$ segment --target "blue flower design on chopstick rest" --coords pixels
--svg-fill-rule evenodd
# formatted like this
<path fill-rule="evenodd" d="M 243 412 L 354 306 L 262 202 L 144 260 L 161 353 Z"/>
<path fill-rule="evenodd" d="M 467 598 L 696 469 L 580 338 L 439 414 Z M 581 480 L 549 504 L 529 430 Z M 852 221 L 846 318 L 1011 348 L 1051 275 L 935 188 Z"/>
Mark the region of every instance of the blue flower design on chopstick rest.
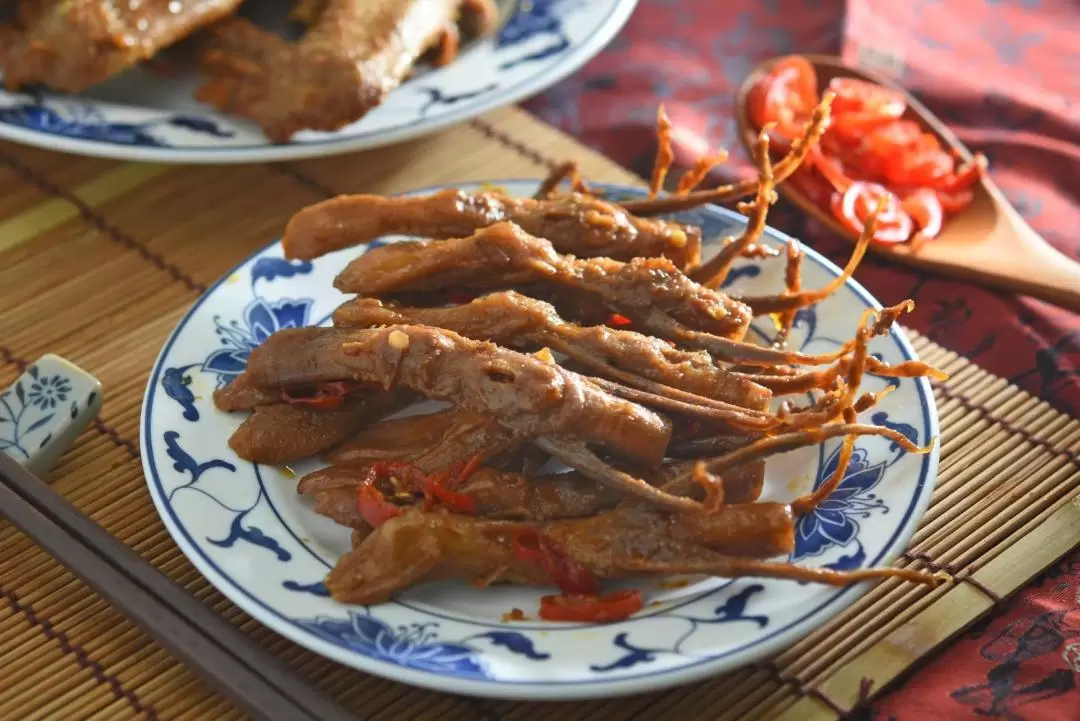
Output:
<path fill-rule="evenodd" d="M 100 141 L 132 146 L 153 147 L 168 147 L 168 143 L 152 131 L 159 128 L 169 127 L 222 139 L 232 137 L 233 132 L 222 130 L 215 121 L 202 116 L 174 115 L 142 123 L 119 122 L 107 120 L 99 107 L 89 103 L 47 103 L 42 98 L 0 108 L 0 122 L 50 134 L 85 140 Z"/>
<path fill-rule="evenodd" d="M 436 630 L 440 625 L 436 622 L 404 625 L 394 628 L 369 614 L 349 611 L 348 618 L 317 617 L 309 620 L 297 620 L 293 623 L 327 641 L 365 656 L 406 668 L 431 672 L 458 678 L 483 679 L 491 678 L 478 659 L 479 650 L 465 643 L 440 641 Z"/>
<path fill-rule="evenodd" d="M 51 438 L 51 423 L 56 416 L 58 406 L 67 402 L 72 392 L 72 383 L 69 377 L 61 375 L 43 375 L 36 364 L 10 388 L 0 394 L 0 452 L 4 452 L 19 460 L 28 460 L 35 451 L 45 446 Z M 73 419 L 79 410 L 74 400 L 69 411 Z"/>
<path fill-rule="evenodd" d="M 11 387 L 0 392 L 0 450 L 39 475 L 46 475 L 55 463 L 99 412 L 102 402 L 100 381 L 60 356 L 46 354 L 30 365 Z"/>

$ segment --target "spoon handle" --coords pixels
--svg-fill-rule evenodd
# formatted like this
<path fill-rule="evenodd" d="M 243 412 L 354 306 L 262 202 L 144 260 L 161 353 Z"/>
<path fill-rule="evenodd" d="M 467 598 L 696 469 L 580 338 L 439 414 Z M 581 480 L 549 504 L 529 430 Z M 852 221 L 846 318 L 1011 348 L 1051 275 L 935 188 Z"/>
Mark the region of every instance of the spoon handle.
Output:
<path fill-rule="evenodd" d="M 1058 251 L 1037 233 L 1004 198 L 1000 191 L 995 185 L 987 183 L 989 192 L 1001 201 L 999 205 L 1007 231 L 1014 235 L 1022 252 L 1021 256 L 1012 258 L 1017 264 L 1008 275 L 1007 279 L 1013 290 L 1080 314 L 1080 263 Z"/>

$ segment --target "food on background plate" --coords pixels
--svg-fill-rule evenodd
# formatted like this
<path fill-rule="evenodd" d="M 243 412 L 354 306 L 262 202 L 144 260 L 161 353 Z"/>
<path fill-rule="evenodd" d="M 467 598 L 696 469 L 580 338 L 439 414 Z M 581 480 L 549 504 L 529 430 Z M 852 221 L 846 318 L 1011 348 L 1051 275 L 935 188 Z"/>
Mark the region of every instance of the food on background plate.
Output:
<path fill-rule="evenodd" d="M 855 78 L 833 77 L 825 90 L 834 94 L 830 120 L 818 145 L 809 150 L 805 164 L 790 179 L 791 184 L 815 204 L 832 214 L 841 225 L 857 236 L 878 204 L 883 203 L 873 241 L 880 244 L 919 244 L 936 238 L 949 216 L 960 211 L 973 200 L 972 187 L 986 171 L 986 159 L 981 154 L 966 162 L 944 148 L 938 138 L 908 116 L 905 96 L 889 88 Z M 758 131 L 767 125 L 775 149 L 784 149 L 801 134 L 801 129 L 820 100 L 819 82 L 813 65 L 802 56 L 783 57 L 754 83 L 746 99 L 750 121 Z"/>
<path fill-rule="evenodd" d="M 17 89 L 40 85 L 64 92 L 80 92 L 150 58 L 199 29 L 233 13 L 244 0 L 187 0 L 179 3 L 162 0 L 147 0 L 143 2 L 113 2 L 109 0 L 25 0 L 19 2 L 12 25 L 0 25 L 0 71 L 8 88 Z"/>
<path fill-rule="evenodd" d="M 823 300 L 849 278 L 875 230 L 873 214 L 843 275 L 823 288 L 802 289 L 798 247 L 784 254 L 786 288 L 773 296 L 739 297 L 718 290 L 737 257 L 771 258 L 757 250 L 778 174 L 769 156 L 769 135 L 763 132 L 757 145 L 758 181 L 748 186 L 694 192 L 704 173 L 696 168 L 674 197 L 658 197 L 668 158 L 661 152 L 651 200 L 620 204 L 598 200 L 566 166 L 556 169 L 536 199 L 511 199 L 498 193 L 446 191 L 416 198 L 341 197 L 302 210 L 288 225 L 284 245 L 288 257 L 310 258 L 370 241 L 387 232 L 421 233 L 431 239 L 387 244 L 357 257 L 335 279 L 335 287 L 355 295 L 334 312 L 333 326 L 279 330 L 251 353 L 245 373 L 214 395 L 220 410 L 254 410 L 229 441 L 238 455 L 255 462 L 283 463 L 321 452 L 332 464 L 300 479 L 297 491 L 313 500 L 315 511 L 353 530 L 353 549 L 339 560 L 325 582 L 335 600 L 376 604 L 415 584 L 434 580 L 555 585 L 561 594 L 543 597 L 538 616 L 549 621 L 612 622 L 641 610 L 642 594 L 635 590 L 604 591 L 605 580 L 683 574 L 782 578 L 839 585 L 890 576 L 934 584 L 926 572 L 897 568 L 837 571 L 774 561 L 793 552 L 796 519 L 820 507 L 844 477 L 858 437 L 881 436 L 912 453 L 927 452 L 893 428 L 859 422 L 884 394 L 861 391 L 863 376 L 913 377 L 942 375 L 919 361 L 888 365 L 869 354 L 868 343 L 914 306 L 910 301 L 863 317 L 849 342 L 833 353 L 808 356 L 785 347 L 795 311 Z M 670 237 L 701 239 L 701 228 L 645 218 L 658 207 L 724 192 L 754 196 L 739 207 L 749 218 L 745 231 L 707 261 Z M 768 456 L 842 438 L 837 468 L 820 488 L 786 503 L 759 501 Z M 777 167 L 792 172 L 828 119 L 826 97 Z M 770 347 L 745 340 L 750 321 L 771 314 L 779 329 Z M 447 406 L 424 414 L 394 415 L 415 399 L 440 401 Z M 573 179 L 568 193 L 559 188 L 564 176 Z M 796 406 L 794 395 L 808 393 L 810 400 Z"/>
<path fill-rule="evenodd" d="M 492 0 L 304 0 L 295 9 L 294 17 L 308 26 L 302 38 L 294 43 L 233 15 L 244 0 L 151 0 L 115 3 L 104 0 L 29 0 L 22 2 L 12 23 L 0 26 L 0 71 L 8 88 L 16 90 L 39 86 L 67 92 L 80 92 L 157 55 L 161 51 L 210 25 L 201 52 L 201 68 L 208 78 L 197 94 L 199 100 L 257 123 L 272 141 L 282 143 L 301 130 L 334 131 L 356 121 L 376 106 L 411 73 L 416 63 L 429 54 L 434 65 L 446 65 L 458 55 L 462 31 L 473 37 L 493 31 L 497 12 Z"/>
<path fill-rule="evenodd" d="M 202 54 L 202 69 L 209 79 L 197 92 L 198 100 L 256 122 L 273 141 L 284 142 L 301 129 L 333 131 L 350 124 L 381 103 L 384 97 L 404 80 L 421 56 L 435 48 L 434 65 L 446 65 L 456 57 L 460 43 L 457 17 L 461 11 L 471 12 L 470 21 L 480 15 L 480 33 L 491 31 L 495 15 L 492 3 L 455 0 L 327 0 L 301 39 L 292 43 L 242 18 L 232 18 L 211 29 L 212 39 Z"/>

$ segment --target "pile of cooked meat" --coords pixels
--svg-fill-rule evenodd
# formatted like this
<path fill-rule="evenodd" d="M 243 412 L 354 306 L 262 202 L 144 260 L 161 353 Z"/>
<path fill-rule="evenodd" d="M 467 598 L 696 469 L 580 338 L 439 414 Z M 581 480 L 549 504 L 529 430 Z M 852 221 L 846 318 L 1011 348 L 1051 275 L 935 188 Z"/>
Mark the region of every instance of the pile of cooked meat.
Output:
<path fill-rule="evenodd" d="M 758 243 L 777 180 L 796 167 L 827 121 L 828 97 L 789 156 L 772 166 L 765 131 L 757 146 L 757 182 L 697 192 L 693 178 L 674 196 L 656 197 L 668 160 L 661 151 L 651 199 L 619 205 L 593 194 L 568 163 L 547 180 L 534 198 L 454 190 L 414 197 L 343 196 L 303 209 L 288 223 L 284 241 L 286 257 L 307 260 L 394 233 L 427 238 L 382 245 L 354 258 L 334 280 L 335 288 L 354 295 L 333 314 L 333 326 L 279 330 L 251 353 L 246 371 L 214 396 L 219 410 L 252 412 L 229 440 L 237 455 L 254 462 L 279 465 L 322 453 L 331 465 L 301 478 L 297 491 L 311 499 L 317 512 L 353 530 L 353 549 L 340 559 L 325 583 L 335 600 L 375 604 L 416 583 L 450 579 L 558 586 L 560 594 L 544 597 L 539 616 L 549 620 L 612 621 L 641 609 L 640 591 L 602 592 L 608 579 L 679 574 L 773 577 L 839 585 L 891 575 L 932 584 L 932 575 L 890 568 L 843 572 L 768 561 L 792 553 L 796 520 L 822 503 L 843 479 L 858 436 L 882 436 L 914 453 L 926 452 L 897 431 L 858 420 L 881 396 L 859 390 L 864 374 L 889 377 L 941 375 L 919 361 L 887 365 L 868 352 L 868 343 L 914 306 L 910 301 L 863 318 L 849 342 L 831 354 L 807 355 L 785 347 L 797 311 L 828 296 L 850 277 L 874 232 L 872 219 L 843 273 L 824 288 L 802 289 L 798 244 L 779 254 Z M 842 438 L 837 469 L 819 488 L 788 503 L 760 502 L 767 456 Z M 676 204 L 749 193 L 746 230 L 704 261 L 700 228 L 654 216 Z M 718 290 L 738 257 L 785 262 L 786 288 L 774 296 L 739 297 Z M 751 320 L 767 313 L 780 329 L 771 346 L 745 340 Z M 423 399 L 443 402 L 434 413 L 401 413 Z"/>
<path fill-rule="evenodd" d="M 445 65 L 456 57 L 462 37 L 484 36 L 494 28 L 497 11 L 493 0 L 299 0 L 293 16 L 307 27 L 301 38 L 294 43 L 234 15 L 244 0 L 21 0 L 10 23 L 0 26 L 0 71 L 9 90 L 41 86 L 65 92 L 79 92 L 108 79 L 203 29 L 200 66 L 207 79 L 198 92 L 199 100 L 257 123 L 274 142 L 285 142 L 300 129 L 334 131 L 357 120 L 377 105 L 425 58 L 435 65 Z"/>

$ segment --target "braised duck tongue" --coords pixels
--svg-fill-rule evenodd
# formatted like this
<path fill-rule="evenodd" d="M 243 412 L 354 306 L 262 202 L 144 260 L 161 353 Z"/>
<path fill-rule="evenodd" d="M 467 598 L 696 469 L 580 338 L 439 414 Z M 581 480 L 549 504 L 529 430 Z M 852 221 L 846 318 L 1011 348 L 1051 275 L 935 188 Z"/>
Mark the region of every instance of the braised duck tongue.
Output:
<path fill-rule="evenodd" d="M 476 502 L 476 515 L 494 519 L 541 521 L 590 516 L 599 511 L 612 508 L 623 498 L 622 494 L 598 485 L 574 472 L 546 476 L 530 479 L 521 474 L 481 467 L 454 491 L 468 495 Z M 369 528 L 357 506 L 357 490 L 366 480 L 366 466 L 338 465 L 316 471 L 302 478 L 297 491 L 314 499 L 316 512 L 346 526 L 363 530 Z"/>
<path fill-rule="evenodd" d="M 441 44 L 451 57 L 456 48 L 457 29 L 456 22 L 462 0 L 325 0 L 313 24 L 298 42 L 291 42 L 238 17 L 214 27 L 212 40 L 202 55 L 202 69 L 209 79 L 198 92 L 198 99 L 256 122 L 274 142 L 285 142 L 302 129 L 334 131 L 361 118 L 396 88 L 426 51 Z"/>
<path fill-rule="evenodd" d="M 560 255 L 549 241 L 533 236 L 511 223 L 500 223 L 483 228 L 470 236 L 439 241 L 397 243 L 377 248 L 355 259 L 334 281 L 340 291 L 376 297 L 406 291 L 435 290 L 452 285 L 497 289 L 538 281 L 569 288 L 635 320 L 660 313 L 668 315 L 672 320 L 701 332 L 737 340 L 743 338 L 752 317 L 749 308 L 722 293 L 694 283 L 667 258 L 635 258 L 626 263 L 608 258 L 580 258 Z"/>
<path fill-rule="evenodd" d="M 412 394 L 398 390 L 388 392 L 378 391 L 344 399 L 340 407 L 329 409 L 283 403 L 255 406 L 253 414 L 230 436 L 229 445 L 241 458 L 256 463 L 275 465 L 291 463 L 326 450 L 353 436 L 360 428 L 402 408 L 412 400 Z"/>
<path fill-rule="evenodd" d="M 491 419 L 527 438 L 551 433 L 565 434 L 609 446 L 621 453 L 656 465 L 663 457 L 672 431 L 668 420 L 646 409 L 601 391 L 586 379 L 556 365 L 488 343 L 473 341 L 449 331 L 423 326 L 391 326 L 382 329 L 354 330 L 342 349 L 351 359 L 352 379 L 378 383 L 385 387 L 404 385 L 432 399 L 445 400 Z"/>
<path fill-rule="evenodd" d="M 342 557 L 325 581 L 334 598 L 345 603 L 378 603 L 415 583 L 453 579 L 484 583 L 499 581 L 533 585 L 551 584 L 554 580 L 542 564 L 515 552 L 515 537 L 522 533 L 541 533 L 553 540 L 566 559 L 600 581 L 641 574 L 672 575 L 696 573 L 724 577 L 753 576 L 791 579 L 842 586 L 868 579 L 898 576 L 925 583 L 935 582 L 931 575 L 902 569 L 872 569 L 844 572 L 757 560 L 786 553 L 793 547 L 793 518 L 787 506 L 770 503 L 720 507 L 715 514 L 690 517 L 683 514 L 666 514 L 647 508 L 621 508 L 584 519 L 573 519 L 537 524 L 490 520 L 438 511 L 412 510 L 381 525 L 351 552 Z"/>
<path fill-rule="evenodd" d="M 437 412 L 386 420 L 366 428 L 327 455 L 331 463 L 357 465 L 383 460 L 397 460 L 406 461 L 424 472 L 432 472 L 477 458 L 485 460 L 501 458 L 519 448 L 526 439 L 488 418 L 461 408 L 451 408 Z"/>
<path fill-rule="evenodd" d="M 587 195 L 576 194 L 550 199 L 515 198 L 492 192 L 472 193 L 451 189 L 424 196 L 388 197 L 368 195 L 341 196 L 307 207 L 295 215 L 288 224 L 283 242 L 287 257 L 309 259 L 346 247 L 368 243 L 384 235 L 396 234 L 441 239 L 462 237 L 499 222 L 511 221 L 532 235 L 550 239 L 559 252 L 585 258 L 602 256 L 620 259 L 659 256 L 669 257 L 681 270 L 696 266 L 700 258 L 701 234 L 698 228 L 667 221 L 637 218 L 615 205 Z"/>
<path fill-rule="evenodd" d="M 680 350 L 663 340 L 629 330 L 614 329 L 604 326 L 582 327 L 563 320 L 551 304 L 513 291 L 504 291 L 481 296 L 464 305 L 431 308 L 402 306 L 372 298 L 357 298 L 342 305 L 334 314 L 335 325 L 342 327 L 369 327 L 393 324 L 419 324 L 445 328 L 477 340 L 486 340 L 508 346 L 550 347 L 564 352 L 587 367 L 594 374 L 604 376 L 605 364 L 666 386 L 753 410 L 767 410 L 772 395 L 766 388 L 722 368 L 706 353 Z"/>

